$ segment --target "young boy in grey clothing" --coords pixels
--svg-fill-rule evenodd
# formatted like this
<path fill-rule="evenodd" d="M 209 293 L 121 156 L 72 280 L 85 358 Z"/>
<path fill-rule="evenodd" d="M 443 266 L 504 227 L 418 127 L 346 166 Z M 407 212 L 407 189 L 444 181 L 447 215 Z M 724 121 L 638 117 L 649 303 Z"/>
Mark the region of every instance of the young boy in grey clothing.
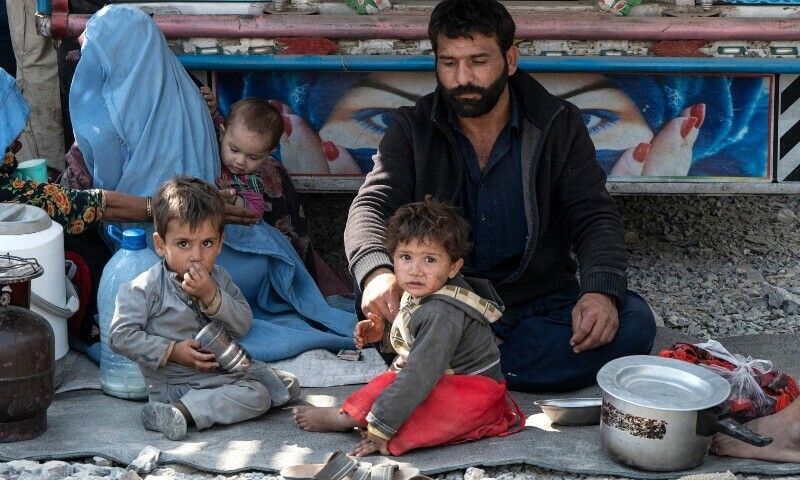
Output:
<path fill-rule="evenodd" d="M 215 188 L 203 180 L 187 177 L 177 177 L 168 181 L 158 189 L 153 201 L 153 214 L 156 231 L 153 235 L 156 252 L 164 259 L 130 282 L 120 286 L 116 299 L 116 307 L 109 334 L 109 348 L 138 363 L 149 389 L 149 403 L 142 409 L 142 420 L 146 429 L 163 432 L 170 440 L 181 440 L 186 434 L 188 424 L 194 423 L 199 431 L 216 424 L 232 424 L 257 417 L 267 411 L 277 397 L 284 403 L 300 393 L 292 374 L 282 373 L 292 393 L 266 364 L 255 361 L 247 372 L 222 372 L 213 354 L 199 351 L 200 343 L 195 338 L 198 332 L 212 320 L 221 322 L 235 339 L 245 335 L 253 322 L 252 312 L 245 298 L 226 271 L 215 263 L 224 239 L 223 203 Z"/>

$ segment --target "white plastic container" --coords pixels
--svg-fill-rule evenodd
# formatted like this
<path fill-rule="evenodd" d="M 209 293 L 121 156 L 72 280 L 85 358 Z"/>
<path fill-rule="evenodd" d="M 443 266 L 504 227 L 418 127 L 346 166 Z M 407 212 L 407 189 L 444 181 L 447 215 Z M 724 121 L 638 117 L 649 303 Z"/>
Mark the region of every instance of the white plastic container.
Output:
<path fill-rule="evenodd" d="M 50 323 L 55 335 L 55 355 L 56 361 L 54 383 L 55 388 L 61 383 L 66 355 L 69 349 L 67 320 L 78 308 L 77 296 L 67 297 L 63 235 L 63 227 L 51 219 L 43 209 L 27 205 L 0 203 L 0 254 L 8 254 L 24 258 L 35 258 L 44 269 L 43 275 L 31 282 L 32 299 L 31 310 L 42 316 Z"/>
<path fill-rule="evenodd" d="M 108 228 L 109 236 L 121 243 L 121 247 L 112 257 L 104 268 L 98 291 L 98 310 L 101 345 L 100 384 L 105 393 L 119 398 L 132 399 L 147 399 L 149 393 L 138 365 L 134 362 L 112 351 L 108 345 L 108 337 L 115 308 L 116 296 L 120 286 L 131 281 L 158 262 L 160 258 L 146 245 L 145 231 L 140 229 L 129 229 L 122 232 L 112 224 Z"/>

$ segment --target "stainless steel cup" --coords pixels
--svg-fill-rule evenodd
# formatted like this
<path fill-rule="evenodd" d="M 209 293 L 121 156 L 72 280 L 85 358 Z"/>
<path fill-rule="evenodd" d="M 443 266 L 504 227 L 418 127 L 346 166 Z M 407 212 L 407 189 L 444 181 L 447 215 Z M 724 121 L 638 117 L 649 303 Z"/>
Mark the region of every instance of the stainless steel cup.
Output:
<path fill-rule="evenodd" d="M 243 346 L 234 338 L 230 334 L 222 323 L 218 321 L 211 321 L 195 337 L 200 343 L 199 351 L 206 353 L 213 353 L 222 370 L 229 372 L 244 372 L 250 367 L 251 361 L 251 356 Z"/>

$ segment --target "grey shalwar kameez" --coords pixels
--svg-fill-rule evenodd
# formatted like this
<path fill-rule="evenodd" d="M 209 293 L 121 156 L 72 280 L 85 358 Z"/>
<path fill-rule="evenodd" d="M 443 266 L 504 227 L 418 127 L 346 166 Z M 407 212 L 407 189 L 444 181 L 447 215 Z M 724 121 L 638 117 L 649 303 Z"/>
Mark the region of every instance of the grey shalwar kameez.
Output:
<path fill-rule="evenodd" d="M 210 274 L 219 288 L 218 297 L 208 309 L 201 306 L 199 301 L 184 291 L 162 261 L 137 277 L 130 283 L 121 285 L 116 298 L 116 307 L 109 334 L 109 347 L 114 351 L 138 363 L 149 389 L 150 402 L 175 403 L 180 402 L 187 407 L 199 431 L 216 424 L 230 424 L 254 418 L 266 412 L 270 406 L 270 398 L 267 388 L 249 373 L 227 373 L 219 371 L 204 372 L 168 361 L 169 355 L 177 342 L 194 338 L 199 331 L 213 319 L 223 323 L 234 338 L 241 338 L 249 329 L 253 320 L 252 312 L 245 298 L 226 271 L 221 266 L 214 266 Z"/>

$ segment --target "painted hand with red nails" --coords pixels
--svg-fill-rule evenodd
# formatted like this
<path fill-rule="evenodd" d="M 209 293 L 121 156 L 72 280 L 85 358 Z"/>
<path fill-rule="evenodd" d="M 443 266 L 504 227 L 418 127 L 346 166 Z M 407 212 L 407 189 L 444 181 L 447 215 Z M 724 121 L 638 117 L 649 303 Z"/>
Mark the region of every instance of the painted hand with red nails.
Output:
<path fill-rule="evenodd" d="M 276 100 L 272 100 L 268 102 L 280 111 L 284 120 L 284 134 L 281 138 L 281 161 L 291 174 L 315 174 L 319 175 L 332 174 L 339 174 L 360 175 L 361 171 L 356 162 L 346 149 L 328 141 L 323 141 L 319 136 L 303 118 L 297 115 L 286 105 Z"/>
<path fill-rule="evenodd" d="M 693 160 L 693 147 L 705 118 L 706 112 L 706 104 L 700 103 L 687 108 L 682 111 L 680 116 L 664 124 L 661 129 L 649 143 L 643 142 L 625 151 L 610 172 L 610 176 L 687 176 Z"/>

